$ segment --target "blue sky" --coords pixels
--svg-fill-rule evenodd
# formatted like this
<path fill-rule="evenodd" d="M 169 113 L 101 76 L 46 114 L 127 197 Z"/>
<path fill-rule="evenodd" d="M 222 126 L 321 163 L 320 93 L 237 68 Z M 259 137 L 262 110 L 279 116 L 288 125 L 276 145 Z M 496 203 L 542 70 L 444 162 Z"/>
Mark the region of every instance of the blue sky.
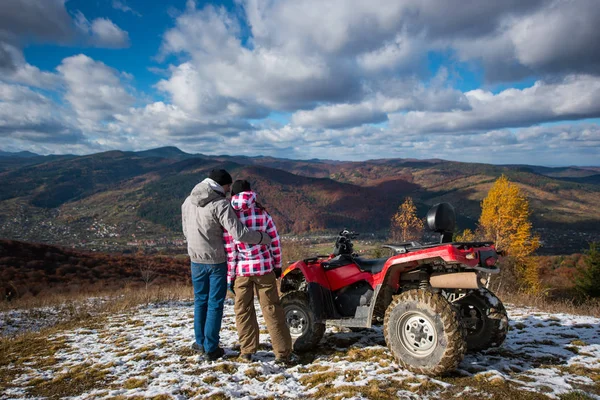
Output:
<path fill-rule="evenodd" d="M 320 158 L 355 160 L 379 158 L 439 158 L 462 161 L 551 165 L 600 165 L 600 53 L 596 51 L 600 33 L 600 10 L 595 0 L 547 0 L 484 2 L 473 0 L 333 0 L 326 2 L 318 0 L 151 1 L 147 0 L 3 0 L 0 4 L 0 150 L 84 154 L 115 149 L 137 150 L 174 145 L 189 153 L 263 155 L 301 159 Z"/>

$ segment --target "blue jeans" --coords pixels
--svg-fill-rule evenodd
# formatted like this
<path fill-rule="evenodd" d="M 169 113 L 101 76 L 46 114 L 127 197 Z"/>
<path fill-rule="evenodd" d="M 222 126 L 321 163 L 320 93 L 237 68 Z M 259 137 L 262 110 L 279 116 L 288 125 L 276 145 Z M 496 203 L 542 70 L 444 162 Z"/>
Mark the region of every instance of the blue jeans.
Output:
<path fill-rule="evenodd" d="M 227 263 L 213 264 L 202 264 L 191 262 L 191 275 L 194 292 L 194 324 L 195 340 L 198 345 L 202 346 L 206 352 L 214 352 L 219 346 L 219 335 L 223 313 L 224 300 L 226 296 L 227 286 Z"/>

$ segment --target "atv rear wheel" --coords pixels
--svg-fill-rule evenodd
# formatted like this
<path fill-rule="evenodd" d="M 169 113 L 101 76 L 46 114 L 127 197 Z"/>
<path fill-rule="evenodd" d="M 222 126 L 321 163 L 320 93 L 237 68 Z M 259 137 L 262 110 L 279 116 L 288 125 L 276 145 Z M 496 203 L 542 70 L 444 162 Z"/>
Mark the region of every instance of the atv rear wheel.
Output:
<path fill-rule="evenodd" d="M 446 372 L 455 369 L 462 360 L 466 351 L 466 332 L 456 311 L 442 295 L 425 290 L 410 290 L 395 297 L 387 309 L 384 320 L 384 335 L 387 344 L 400 366 L 416 373 L 431 375 L 438 375 Z"/>
<path fill-rule="evenodd" d="M 281 299 L 281 304 L 284 309 L 285 319 L 292 338 L 294 351 L 302 352 L 313 349 L 320 341 L 323 336 L 325 329 L 325 324 L 316 322 L 316 317 L 310 306 L 307 294 L 304 292 L 295 291 L 285 294 Z"/>
<path fill-rule="evenodd" d="M 467 330 L 467 348 L 471 351 L 476 351 L 499 346 L 505 341 L 509 326 L 507 313 L 501 301 L 491 292 L 485 288 L 481 288 L 458 300 L 454 304 L 459 308 L 461 317 Z"/>

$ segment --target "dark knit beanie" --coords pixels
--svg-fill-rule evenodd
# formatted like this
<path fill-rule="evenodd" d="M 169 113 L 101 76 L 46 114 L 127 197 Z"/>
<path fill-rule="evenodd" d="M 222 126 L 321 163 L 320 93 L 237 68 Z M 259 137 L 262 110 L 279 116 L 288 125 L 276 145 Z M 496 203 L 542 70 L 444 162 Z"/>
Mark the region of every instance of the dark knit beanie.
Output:
<path fill-rule="evenodd" d="M 231 195 L 235 195 L 239 193 L 247 191 L 251 191 L 251 187 L 249 182 L 245 180 L 236 180 L 233 184 L 231 190 Z"/>
<path fill-rule="evenodd" d="M 210 173 L 209 178 L 213 180 L 222 186 L 233 183 L 232 182 L 232 178 L 231 176 L 226 170 L 222 169 L 213 169 Z"/>

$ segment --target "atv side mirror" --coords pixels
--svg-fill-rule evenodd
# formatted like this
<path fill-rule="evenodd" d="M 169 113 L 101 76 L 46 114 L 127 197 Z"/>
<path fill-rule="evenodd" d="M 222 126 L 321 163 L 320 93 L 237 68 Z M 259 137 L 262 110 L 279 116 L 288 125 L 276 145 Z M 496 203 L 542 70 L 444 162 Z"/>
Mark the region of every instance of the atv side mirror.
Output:
<path fill-rule="evenodd" d="M 440 203 L 435 205 L 428 211 L 426 219 L 429 228 L 433 231 L 441 234 L 440 243 L 448 243 L 452 241 L 452 236 L 454 232 L 456 219 L 454 208 L 448 203 Z"/>

